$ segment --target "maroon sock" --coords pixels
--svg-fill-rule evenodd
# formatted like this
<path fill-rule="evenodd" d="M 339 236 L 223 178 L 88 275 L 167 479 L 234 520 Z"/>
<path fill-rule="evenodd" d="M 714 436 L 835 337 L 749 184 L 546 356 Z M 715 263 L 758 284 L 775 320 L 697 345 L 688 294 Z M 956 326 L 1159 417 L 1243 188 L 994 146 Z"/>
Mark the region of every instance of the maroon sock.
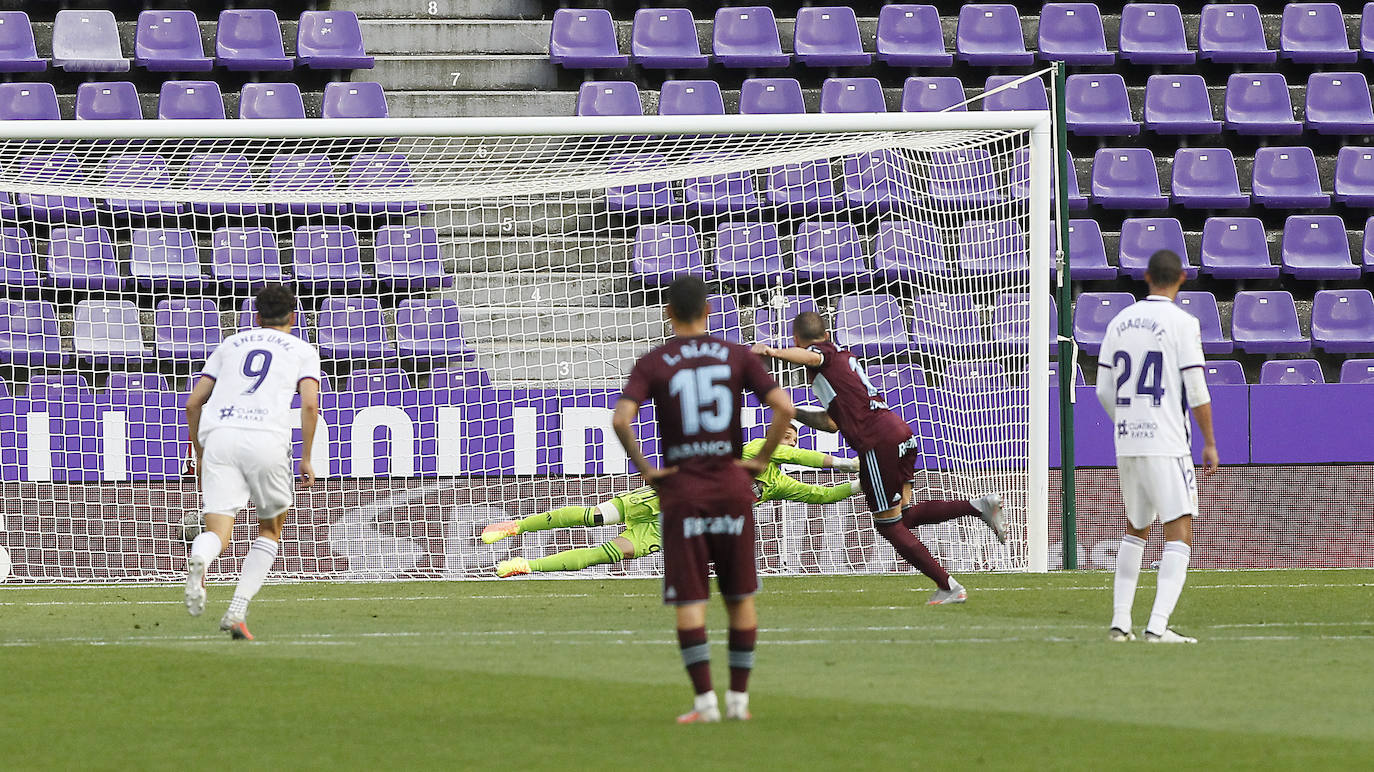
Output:
<path fill-rule="evenodd" d="M 692 629 L 678 629 L 677 632 L 682 658 L 696 694 L 703 694 L 712 690 L 712 685 L 709 656 L 709 646 L 705 626 Z"/>
<path fill-rule="evenodd" d="M 874 522 L 879 534 L 883 536 L 904 559 L 934 581 L 941 590 L 950 590 L 950 577 L 926 547 L 903 523 L 899 518 L 885 523 Z"/>
<path fill-rule="evenodd" d="M 979 511 L 967 501 L 939 501 L 928 501 L 913 505 L 902 511 L 902 525 L 909 529 L 920 525 L 940 523 L 963 516 L 977 516 Z"/>
<path fill-rule="evenodd" d="M 728 641 L 730 672 L 730 691 L 743 693 L 747 691 L 747 687 L 754 661 L 754 652 L 757 635 L 757 627 L 745 629 L 729 628 Z"/>

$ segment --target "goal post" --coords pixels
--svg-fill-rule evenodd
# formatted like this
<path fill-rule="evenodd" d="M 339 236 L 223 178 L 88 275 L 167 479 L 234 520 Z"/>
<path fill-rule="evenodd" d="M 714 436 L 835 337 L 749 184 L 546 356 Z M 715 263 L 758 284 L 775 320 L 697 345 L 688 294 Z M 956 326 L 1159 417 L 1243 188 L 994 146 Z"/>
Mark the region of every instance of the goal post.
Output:
<path fill-rule="evenodd" d="M 476 538 L 485 523 L 598 502 L 639 485 L 609 429 L 609 410 L 635 356 L 665 339 L 661 290 L 676 274 L 701 274 L 712 287 L 712 331 L 739 342 L 782 341 L 797 309 L 816 308 L 918 435 L 918 500 L 1003 493 L 1013 530 L 1009 545 L 998 545 L 978 521 L 921 526 L 921 536 L 952 570 L 1047 570 L 1052 133 L 1050 112 L 238 121 L 0 122 L 0 238 L 8 296 L 0 322 L 0 543 L 12 557 L 9 581 L 133 581 L 174 579 L 185 553 L 182 520 L 200 506 L 194 478 L 185 476 L 184 402 L 200 362 L 218 342 L 252 322 L 251 292 L 269 280 L 297 288 L 301 334 L 321 349 L 325 379 L 315 452 L 318 487 L 300 492 L 275 575 L 301 579 L 478 578 L 510 555 L 533 557 L 611 539 L 614 528 L 536 531 L 488 546 Z M 861 497 L 833 503 L 773 501 L 759 504 L 760 567 L 766 574 L 910 572 L 876 537 Z M 249 542 L 250 509 L 211 578 L 236 572 Z M 592 569 L 601 576 L 652 576 L 662 563 L 653 557 Z M 798 369 L 773 366 L 797 402 L 815 404 Z M 836 437 L 803 430 L 801 446 L 851 456 Z M 787 467 L 800 481 L 831 485 L 853 476 Z M 760 437 L 767 419 L 761 406 L 746 401 L 747 433 Z M 651 405 L 637 427 L 655 452 Z"/>

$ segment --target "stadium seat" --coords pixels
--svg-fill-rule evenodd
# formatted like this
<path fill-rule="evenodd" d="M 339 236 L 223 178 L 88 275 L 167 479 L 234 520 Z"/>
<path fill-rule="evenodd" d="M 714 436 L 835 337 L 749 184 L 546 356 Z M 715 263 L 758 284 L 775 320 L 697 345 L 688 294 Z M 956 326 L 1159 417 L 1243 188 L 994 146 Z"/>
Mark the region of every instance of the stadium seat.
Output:
<path fill-rule="evenodd" d="M 943 150 L 930 153 L 924 175 L 917 168 L 917 176 L 926 182 L 928 194 L 932 203 L 941 208 L 953 208 L 965 206 L 980 206 L 1001 202 L 1006 198 L 999 189 L 1003 178 L 995 168 L 990 151 L 978 147 L 961 150 Z"/>
<path fill-rule="evenodd" d="M 255 300 L 251 295 L 241 301 L 237 318 L 237 331 L 241 332 L 257 328 Z M 313 328 L 298 299 L 295 311 L 296 317 L 291 334 L 309 342 L 314 342 Z M 327 380 L 321 380 L 320 387 L 321 393 L 328 390 Z"/>
<path fill-rule="evenodd" d="M 18 215 L 18 209 L 11 194 L 5 191 L 0 191 L 0 218 L 16 218 Z"/>
<path fill-rule="evenodd" d="M 961 6 L 956 29 L 956 55 L 959 60 L 978 66 L 1024 66 L 1034 63 L 1034 54 L 1026 50 L 1020 19 L 1016 6 L 1008 4 L 966 4 Z"/>
<path fill-rule="evenodd" d="M 811 67 L 869 66 L 873 56 L 864 52 L 854 10 L 848 6 L 825 6 L 821 7 L 802 7 L 797 10 L 794 39 L 794 55 L 798 63 Z"/>
<path fill-rule="evenodd" d="M 991 340 L 1023 351 L 1029 346 L 1029 320 L 1031 313 L 1031 294 L 1023 292 L 1006 292 L 998 295 L 994 301 L 991 319 Z M 1058 316 L 1055 301 L 1051 296 L 1048 318 L 1048 334 L 1049 350 L 1053 352 L 1057 351 L 1057 332 Z"/>
<path fill-rule="evenodd" d="M 576 114 L 580 116 L 619 116 L 644 114 L 638 87 L 631 81 L 589 81 L 583 83 L 578 92 L 576 104 Z"/>
<path fill-rule="evenodd" d="M 215 64 L 231 71 L 282 71 L 294 69 L 294 59 L 285 55 L 280 22 L 274 10 L 264 9 L 228 9 L 221 11 L 217 21 Z"/>
<path fill-rule="evenodd" d="M 1310 341 L 1301 333 L 1293 296 L 1285 291 L 1242 291 L 1235 294 L 1232 315 L 1232 337 L 1237 347 L 1248 353 L 1303 353 L 1310 350 Z"/>
<path fill-rule="evenodd" d="M 361 253 L 354 229 L 346 225 L 310 225 L 296 228 L 293 234 L 293 272 L 298 286 L 303 293 L 316 294 L 358 291 L 372 286 L 374 279 L 363 271 Z"/>
<path fill-rule="evenodd" d="M 821 160 L 805 162 L 770 168 L 765 177 L 764 197 L 767 204 L 789 214 L 813 214 L 831 212 L 841 207 L 841 201 L 835 191 L 831 167 L 828 161 Z"/>
<path fill-rule="evenodd" d="M 465 395 L 474 389 L 491 388 L 492 384 L 489 373 L 482 369 L 471 367 L 449 367 L 435 369 L 430 373 L 429 388 L 440 395 L 444 393 Z M 447 400 L 448 405 L 458 403 L 450 396 Z"/>
<path fill-rule="evenodd" d="M 651 182 L 607 187 L 606 192 L 606 209 L 610 212 L 640 217 L 651 217 L 664 216 L 682 210 L 667 182 Z M 660 166 L 666 161 L 661 154 L 621 154 L 610 159 L 608 170 L 612 175 L 629 171 Z"/>
<path fill-rule="evenodd" d="M 1366 222 L 1364 228 L 1364 235 L 1362 245 L 1362 258 L 1361 262 L 1363 273 L 1369 273 L 1374 272 L 1374 216 L 1371 216 Z"/>
<path fill-rule="evenodd" d="M 584 9 L 560 8 L 554 12 L 551 28 L 550 43 L 550 58 L 552 62 L 567 68 L 619 68 L 629 65 L 629 57 L 619 54 L 615 25 L 609 11 L 600 8 Z"/>
<path fill-rule="evenodd" d="M 205 360 L 222 341 L 218 308 L 213 300 L 199 298 L 162 300 L 157 303 L 154 313 L 154 351 L 157 357 L 165 359 L 194 360 Z"/>
<path fill-rule="evenodd" d="M 1229 4 L 1207 4 L 1202 7 L 1198 40 L 1198 52 L 1201 59 L 1217 63 L 1268 64 L 1276 61 L 1277 53 L 1268 47 L 1259 9 L 1253 4 Z"/>
<path fill-rule="evenodd" d="M 910 348 L 910 340 L 907 330 L 906 322 L 897 299 L 887 294 L 849 295 L 840 298 L 836 308 L 834 329 L 836 344 L 851 351 L 858 357 L 877 357 L 904 352 Z"/>
<path fill-rule="evenodd" d="M 1197 268 L 1190 263 L 1184 235 L 1180 221 L 1171 217 L 1129 218 L 1122 221 L 1118 255 L 1118 267 L 1121 274 L 1142 281 L 1150 258 L 1157 250 L 1165 249 L 1175 252 L 1182 259 L 1185 275 L 1190 278 L 1197 276 Z"/>
<path fill-rule="evenodd" d="M 68 196 L 51 194 L 19 193 L 15 196 L 19 216 L 50 223 L 59 222 L 81 223 L 95 219 L 96 209 L 91 199 L 85 196 Z M 26 157 L 19 168 L 19 179 L 36 182 L 59 182 L 68 186 L 81 186 L 87 183 L 87 179 L 75 154 L 67 152 L 34 155 Z"/>
<path fill-rule="evenodd" d="M 802 224 L 794 234 L 793 249 L 793 267 L 797 281 L 832 282 L 851 284 L 858 282 L 867 283 L 869 270 L 864 258 L 863 243 L 855 226 L 848 222 L 834 221 L 810 221 Z"/>
<path fill-rule="evenodd" d="M 390 404 L 390 400 L 394 400 L 413 388 L 410 378 L 399 368 L 360 368 L 350 372 L 339 395 L 342 398 L 350 398 L 354 407 L 363 404 Z"/>
<path fill-rule="evenodd" d="M 1326 280 L 1359 279 L 1361 268 L 1352 262 L 1343 219 L 1337 215 L 1294 215 L 1287 218 L 1284 226 L 1281 253 L 1281 272 L 1302 280 Z"/>
<path fill-rule="evenodd" d="M 953 392 L 971 393 L 980 392 L 1007 392 L 1010 388 L 1010 381 L 1004 365 L 996 361 L 974 361 L 970 362 L 955 362 L 948 365 L 942 376 L 942 381 L 946 390 Z"/>
<path fill-rule="evenodd" d="M 1374 149 L 1351 146 L 1340 148 L 1337 158 L 1334 179 L 1334 200 L 1348 206 L 1374 208 Z"/>
<path fill-rule="evenodd" d="M 1259 385 L 1305 385 L 1324 384 L 1325 380 L 1320 363 L 1312 359 L 1293 359 L 1289 360 L 1272 360 L 1262 363 L 1259 381 Z"/>
<path fill-rule="evenodd" d="M 27 14 L 21 11 L 0 11 L 0 73 L 29 72 L 41 72 L 46 70 L 48 60 L 38 57 L 31 21 Z"/>
<path fill-rule="evenodd" d="M 273 192 L 297 193 L 335 189 L 336 184 L 333 166 L 325 153 L 301 154 L 281 153 L 273 157 L 269 165 L 267 176 L 267 189 Z M 341 214 L 348 211 L 349 205 L 343 202 L 334 201 L 330 202 L 276 202 L 272 208 L 279 214 L 313 215 L 318 214 Z"/>
<path fill-rule="evenodd" d="M 1163 209 L 1168 207 L 1168 198 L 1161 194 L 1158 175 L 1154 155 L 1146 148 L 1103 148 L 1096 152 L 1092 166 L 1091 196 L 1095 203 L 1109 209 Z"/>
<path fill-rule="evenodd" d="M 61 120 L 56 91 L 52 84 L 43 82 L 25 82 L 21 83 L 0 83 L 0 120 Z"/>
<path fill-rule="evenodd" d="M 981 332 L 983 326 L 981 316 L 971 296 L 937 293 L 919 294 L 913 298 L 911 336 L 912 347 L 923 352 L 940 352 L 958 346 L 963 354 L 980 349 L 985 342 Z"/>
<path fill-rule="evenodd" d="M 755 334 L 754 341 L 773 347 L 785 347 L 794 345 L 791 330 L 791 323 L 795 316 L 806 311 L 817 312 L 818 308 L 814 299 L 808 295 L 786 295 L 771 297 L 769 305 L 758 305 L 754 311 Z"/>
<path fill-rule="evenodd" d="M 106 163 L 104 176 L 100 184 L 104 187 L 123 189 L 153 190 L 169 188 L 173 182 L 165 158 L 155 154 L 121 154 L 110 157 Z M 164 215 L 178 215 L 186 212 L 186 205 L 181 201 L 111 198 L 102 201 L 102 208 L 118 217 L 148 217 Z"/>
<path fill-rule="evenodd" d="M 658 115 L 725 115 L 724 103 L 718 82 L 711 80 L 670 80 L 664 82 L 660 91 L 658 106 Z"/>
<path fill-rule="evenodd" d="M 373 298 L 329 298 L 322 301 L 319 311 L 315 316 L 315 333 L 320 354 L 324 359 L 357 359 L 374 360 L 397 356 L 395 346 L 387 340 L 379 301 Z"/>
<path fill-rule="evenodd" d="M 152 392 L 154 397 L 170 391 L 167 381 L 162 375 L 146 373 L 130 372 L 116 372 L 110 374 L 106 382 L 105 388 L 113 400 L 127 402 L 133 394 L 144 392 Z"/>
<path fill-rule="evenodd" d="M 203 72 L 212 70 L 215 62 L 204 54 L 198 20 L 191 10 L 144 10 L 138 15 L 134 41 L 134 61 L 136 65 L 150 71 L 165 72 Z"/>
<path fill-rule="evenodd" d="M 1374 2 L 1368 2 L 1364 6 L 1361 18 L 1360 33 L 1360 50 L 1359 54 L 1362 59 L 1374 61 Z"/>
<path fill-rule="evenodd" d="M 1100 349 L 1107 325 L 1117 313 L 1136 302 L 1135 297 L 1129 293 L 1119 292 L 1108 292 L 1096 293 L 1084 292 L 1077 298 L 1073 315 L 1073 336 L 1083 351 L 1095 357 Z"/>
<path fill-rule="evenodd" d="M 712 52 L 716 61 L 726 68 L 764 68 L 789 66 L 791 59 L 790 55 L 782 52 L 776 21 L 771 8 L 767 6 L 719 8 L 714 16 Z"/>
<path fill-rule="evenodd" d="M 689 69 L 706 67 L 709 60 L 700 50 L 694 19 L 690 10 L 683 8 L 641 8 L 636 11 L 633 23 L 631 43 L 631 55 L 635 64 L 648 69 Z"/>
<path fill-rule="evenodd" d="M 97 365 L 134 364 L 146 360 L 150 353 L 143 341 L 138 307 L 130 300 L 83 300 L 76 304 L 74 316 L 74 332 L 73 341 L 75 353 L 84 360 Z"/>
<path fill-rule="evenodd" d="M 1340 383 L 1374 383 L 1374 359 L 1348 359 L 1342 363 L 1340 374 Z"/>
<path fill-rule="evenodd" d="M 1335 3 L 1288 3 L 1284 8 L 1280 30 L 1279 55 L 1294 62 L 1313 63 L 1354 63 L 1357 58 L 1357 51 L 1350 48 L 1341 7 Z"/>
<path fill-rule="evenodd" d="M 33 240 L 28 231 L 21 227 L 0 227 L 0 285 L 9 294 L 31 294 L 39 288 L 41 282 L 36 265 L 36 253 Z"/>
<path fill-rule="evenodd" d="M 297 29 L 296 48 L 296 60 L 298 65 L 314 69 L 370 69 L 374 67 L 374 58 L 365 53 L 358 16 L 353 11 L 331 10 L 327 11 L 305 11 L 301 13 Z"/>
<path fill-rule="evenodd" d="M 708 305 L 707 330 L 710 335 L 735 343 L 743 343 L 743 336 L 737 302 L 733 296 L 727 295 L 713 294 L 708 297 Z"/>
<path fill-rule="evenodd" d="M 218 83 L 214 81 L 177 81 L 169 80 L 162 83 L 158 103 L 158 119 L 222 119 L 226 117 L 222 96 Z"/>
<path fill-rule="evenodd" d="M 25 367 L 60 367 L 67 363 L 69 356 L 62 349 L 57 313 L 52 303 L 40 300 L 16 300 L 0 299 L 0 364 Z"/>
<path fill-rule="evenodd" d="M 1307 82 L 1305 112 L 1306 126 L 1320 134 L 1345 135 L 1359 134 L 1363 135 L 1374 134 L 1374 107 L 1371 103 L 1369 84 L 1363 73 L 1353 72 L 1327 73 L 1312 73 Z"/>
<path fill-rule="evenodd" d="M 1323 290 L 1315 293 L 1312 310 L 1312 336 L 1314 347 L 1330 353 L 1374 353 L 1374 297 L 1368 289 L 1348 289 L 1344 290 Z"/>
<path fill-rule="evenodd" d="M 1066 122 L 1069 131 L 1075 135 L 1088 136 L 1133 136 L 1140 133 L 1140 125 L 1133 120 L 1124 79 L 1117 73 L 1085 75 L 1081 74 L 1068 76 L 1065 88 Z"/>
<path fill-rule="evenodd" d="M 298 119 L 306 117 L 301 92 L 295 83 L 246 83 L 241 90 L 238 108 L 240 119 Z"/>
<path fill-rule="evenodd" d="M 1127 3 L 1122 7 L 1119 36 L 1119 57 L 1135 65 L 1152 65 L 1167 64 L 1180 65 L 1193 64 L 1196 60 L 1196 53 L 1189 49 L 1183 21 L 1179 7 L 1172 3 Z"/>
<path fill-rule="evenodd" d="M 1197 291 L 1183 291 L 1178 293 L 1176 300 L 1178 306 L 1196 318 L 1199 322 L 1203 350 L 1205 354 L 1231 353 L 1234 348 L 1233 342 L 1224 334 L 1222 330 L 1219 310 L 1216 297 L 1211 292 Z"/>
<path fill-rule="evenodd" d="M 72 289 L 84 291 L 118 291 L 125 287 L 127 280 L 120 274 L 113 241 L 109 232 L 104 228 L 92 226 L 54 228 L 50 234 L 49 253 L 46 263 L 46 285 L 58 289 Z"/>
<path fill-rule="evenodd" d="M 211 241 L 212 251 L 212 277 L 228 291 L 256 290 L 268 282 L 282 283 L 290 279 L 281 266 L 276 236 L 270 229 L 262 227 L 220 227 L 213 232 Z"/>
<path fill-rule="evenodd" d="M 114 14 L 108 10 L 58 10 L 52 28 L 53 65 L 68 72 L 122 72 L 129 70 L 129 60 L 123 57 L 118 30 Z"/>
<path fill-rule="evenodd" d="M 883 6 L 879 13 L 875 38 L 877 56 L 880 61 L 895 67 L 949 67 L 953 62 L 953 55 L 946 52 L 938 11 L 933 5 L 888 4 Z"/>
<path fill-rule="evenodd" d="M 667 285 L 680 276 L 692 275 L 707 279 L 711 279 L 711 272 L 705 268 L 698 236 L 692 226 L 684 224 L 646 224 L 640 226 L 636 233 L 633 250 L 632 269 L 635 276 L 647 286 Z"/>
<path fill-rule="evenodd" d="M 240 154 L 205 153 L 192 155 L 187 165 L 187 186 L 194 189 L 231 194 L 251 190 L 254 186 L 247 158 Z M 266 214 L 269 208 L 267 204 L 237 200 L 228 200 L 221 202 L 191 202 L 192 211 L 201 214 L 224 214 L 247 215 Z"/>
<path fill-rule="evenodd" d="M 685 179 L 683 183 L 683 200 L 688 210 L 705 215 L 723 215 L 753 211 L 762 205 L 755 190 L 752 170 L 739 170 L 731 172 Z M 705 153 L 694 156 L 694 161 L 704 163 L 723 158 L 719 153 Z"/>
<path fill-rule="evenodd" d="M 1110 65 L 1115 63 L 1115 55 L 1107 50 L 1102 17 L 1097 5 L 1090 3 L 1060 3 L 1052 2 L 1043 4 L 1039 17 L 1038 34 L 1038 57 L 1044 61 L 1062 61 L 1069 65 Z"/>
<path fill-rule="evenodd" d="M 1208 385 L 1246 385 L 1246 380 L 1243 368 L 1240 362 L 1233 360 L 1217 360 L 1204 363 L 1204 377 Z"/>
<path fill-rule="evenodd" d="M 1049 110 L 1050 108 L 1044 82 L 1039 78 L 1034 78 L 993 93 L 994 90 L 1012 83 L 1023 77 L 1018 75 L 993 75 L 986 78 L 984 92 L 980 101 L 982 109 L 987 111 L 1036 110 Z"/>
<path fill-rule="evenodd" d="M 1072 157 L 1066 157 L 1067 172 L 1068 206 L 1069 211 L 1079 211 L 1086 210 L 1090 204 L 1089 197 L 1080 192 L 1076 165 Z M 1058 165 L 1056 163 L 1054 171 L 1055 183 L 1055 189 L 1057 190 Z"/>
<path fill-rule="evenodd" d="M 1208 209 L 1249 207 L 1249 196 L 1241 193 L 1234 159 L 1230 151 L 1225 148 L 1180 148 L 1175 154 L 1172 168 L 1171 197 L 1174 203 L 1189 209 Z"/>
<path fill-rule="evenodd" d="M 391 151 L 390 153 L 359 153 L 350 162 L 346 177 L 346 186 L 356 192 L 359 198 L 376 196 L 377 200 L 353 201 L 352 208 L 355 214 L 368 216 L 420 214 L 427 206 L 416 200 L 404 200 L 399 197 L 415 186 L 414 173 L 406 155 Z"/>
<path fill-rule="evenodd" d="M 450 299 L 412 299 L 402 299 L 396 307 L 396 324 L 397 330 L 396 345 L 398 356 L 435 363 L 471 358 L 474 351 L 464 343 L 461 334 L 461 314 L 457 302 Z"/>
<path fill-rule="evenodd" d="M 845 203 L 848 207 L 878 212 L 885 212 L 897 207 L 914 207 L 918 197 L 916 181 L 912 173 L 910 162 L 897 151 L 884 149 L 844 156 L 842 167 Z"/>
<path fill-rule="evenodd" d="M 744 222 L 726 222 L 720 224 L 717 229 L 714 262 L 715 275 L 723 282 L 744 285 L 770 286 L 791 283 L 794 275 L 784 266 L 776 226 L 772 223 Z"/>
<path fill-rule="evenodd" d="M 384 91 L 380 84 L 375 82 L 334 82 L 325 85 L 321 114 L 323 118 L 388 118 L 389 112 Z"/>
<path fill-rule="evenodd" d="M 881 83 L 875 78 L 827 78 L 822 85 L 820 108 L 821 113 L 875 113 L 886 112 L 886 105 Z"/>
<path fill-rule="evenodd" d="M 1228 77 L 1224 105 L 1225 128 L 1238 134 L 1247 135 L 1295 135 L 1303 133 L 1303 124 L 1294 118 L 1294 112 L 1287 82 L 1281 73 L 1233 73 Z"/>
<path fill-rule="evenodd" d="M 1267 208 L 1311 208 L 1326 207 L 1330 205 L 1330 197 L 1322 192 L 1314 153 L 1310 147 L 1304 146 L 1289 147 L 1262 147 L 1256 150 L 1252 174 L 1252 202 Z"/>
<path fill-rule="evenodd" d="M 1052 359 L 1048 364 L 1048 372 L 1050 385 L 1051 389 L 1058 388 L 1058 363 Z M 1074 364 L 1074 384 L 1078 386 L 1083 386 L 1088 385 L 1081 366 L 1082 365 Z"/>
<path fill-rule="evenodd" d="M 88 82 L 80 85 L 77 90 L 75 105 L 75 119 L 80 120 L 134 120 L 143 118 L 141 103 L 134 84 L 130 82 Z"/>
<path fill-rule="evenodd" d="M 131 232 L 130 273 L 140 287 L 161 292 L 197 292 L 208 286 L 211 280 L 201 272 L 195 232 L 188 229 L 170 228 L 136 228 Z"/>
<path fill-rule="evenodd" d="M 432 226 L 402 225 L 384 225 L 377 230 L 374 240 L 374 269 L 377 281 L 389 290 L 399 292 L 450 287 L 454 282 L 454 277 L 446 273 L 442 259 L 436 228 Z"/>
<path fill-rule="evenodd" d="M 912 280 L 919 276 L 948 276 L 952 274 L 952 265 L 947 255 L 939 230 L 930 222 L 897 220 L 880 222 L 872 245 L 873 263 L 873 274 L 889 280 Z"/>
<path fill-rule="evenodd" d="M 907 78 L 904 84 L 901 110 L 905 112 L 938 112 L 950 109 L 957 111 L 967 111 L 967 105 L 962 104 L 966 98 L 961 79 L 951 76 L 913 76 Z"/>
<path fill-rule="evenodd" d="M 745 80 L 740 87 L 739 114 L 798 114 L 806 112 L 803 95 L 799 82 L 792 78 L 756 78 Z"/>
<path fill-rule="evenodd" d="M 1222 122 L 1214 119 L 1206 83 L 1201 75 L 1153 75 L 1148 78 L 1145 90 L 1143 113 L 1144 128 L 1157 134 L 1173 135 L 1216 134 L 1222 130 Z"/>
<path fill-rule="evenodd" d="M 1004 275 L 1027 271 L 1029 264 L 1029 249 L 1025 234 L 1018 223 L 1013 220 L 968 220 L 959 229 L 956 251 L 958 264 L 966 275 Z"/>
<path fill-rule="evenodd" d="M 1278 277 L 1279 268 L 1270 261 L 1265 229 L 1262 220 L 1254 217 L 1211 217 L 1206 220 L 1203 228 L 1200 251 L 1201 272 L 1218 279 L 1272 279 Z"/>
<path fill-rule="evenodd" d="M 1098 222 L 1093 219 L 1070 219 L 1068 226 L 1068 248 L 1066 258 L 1069 268 L 1069 278 L 1073 281 L 1112 280 L 1117 278 L 1118 272 L 1116 267 L 1108 264 L 1103 236 Z"/>

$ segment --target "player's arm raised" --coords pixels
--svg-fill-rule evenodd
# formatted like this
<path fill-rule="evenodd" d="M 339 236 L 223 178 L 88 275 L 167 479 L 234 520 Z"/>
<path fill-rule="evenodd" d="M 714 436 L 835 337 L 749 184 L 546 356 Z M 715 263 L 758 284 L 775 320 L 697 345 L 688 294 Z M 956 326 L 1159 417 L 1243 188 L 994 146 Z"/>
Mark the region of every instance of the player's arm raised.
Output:
<path fill-rule="evenodd" d="M 780 445 L 773 454 L 772 461 L 776 463 L 792 464 L 814 468 L 833 468 L 845 471 L 857 471 L 859 467 L 857 459 L 846 459 L 815 451 L 784 445 Z M 796 407 L 799 416 L 805 408 Z"/>
<path fill-rule="evenodd" d="M 303 378 L 297 383 L 301 399 L 302 454 L 299 464 L 299 474 L 304 488 L 312 487 L 316 479 L 312 461 L 313 453 L 313 446 L 319 414 L 319 382 L 313 378 Z"/>
<path fill-rule="evenodd" d="M 833 433 L 838 432 L 838 427 L 826 411 L 822 408 L 807 406 L 798 406 L 796 410 L 796 420 L 806 426 L 822 431 Z M 847 466 L 838 468 L 848 469 Z"/>
<path fill-rule="evenodd" d="M 767 356 L 801 365 L 815 367 L 819 366 L 825 361 L 821 354 L 806 348 L 794 347 L 780 348 L 773 348 L 761 343 L 755 343 L 751 348 L 752 353 Z"/>

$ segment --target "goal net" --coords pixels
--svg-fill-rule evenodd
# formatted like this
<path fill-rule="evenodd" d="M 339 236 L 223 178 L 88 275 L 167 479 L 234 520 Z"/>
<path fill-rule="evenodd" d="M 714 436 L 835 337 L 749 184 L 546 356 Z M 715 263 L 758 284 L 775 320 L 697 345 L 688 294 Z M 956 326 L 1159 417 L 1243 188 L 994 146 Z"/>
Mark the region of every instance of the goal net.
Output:
<path fill-rule="evenodd" d="M 0 542 L 12 562 L 8 581 L 170 580 L 183 568 L 186 529 L 200 511 L 196 480 L 188 474 L 184 402 L 204 357 L 225 337 L 253 324 L 251 293 L 268 281 L 286 281 L 299 295 L 298 333 L 320 349 L 325 379 L 313 462 L 321 480 L 298 495 L 273 577 L 345 579 L 490 577 L 500 559 L 538 556 L 612 539 L 616 527 L 545 530 L 483 545 L 483 526 L 567 506 L 590 506 L 640 485 L 608 425 L 611 408 L 635 358 L 666 338 L 661 289 L 678 274 L 700 274 L 713 288 L 710 329 L 727 340 L 783 344 L 797 311 L 816 309 L 919 438 L 916 500 L 1003 494 L 1012 532 L 1004 546 L 975 518 L 921 527 L 920 536 L 952 571 L 1045 569 L 1047 464 L 1047 359 L 1049 348 L 1049 119 L 1045 113 L 930 114 L 439 120 L 22 124 L 0 126 L 0 243 L 7 294 L 0 317 Z M 875 533 L 861 496 L 826 505 L 770 501 L 757 507 L 761 570 L 769 574 L 911 571 Z M 236 575 L 250 539 L 251 508 L 209 577 Z M 610 576 L 656 576 L 662 561 L 655 555 L 591 570 Z M 849 457 L 838 437 L 803 429 L 800 446 Z M 774 371 L 799 404 L 815 404 L 799 368 Z M 853 475 L 786 468 L 802 482 L 834 484 Z M 747 437 L 761 436 L 768 416 L 746 400 Z M 651 455 L 657 452 L 651 405 L 637 425 Z"/>

